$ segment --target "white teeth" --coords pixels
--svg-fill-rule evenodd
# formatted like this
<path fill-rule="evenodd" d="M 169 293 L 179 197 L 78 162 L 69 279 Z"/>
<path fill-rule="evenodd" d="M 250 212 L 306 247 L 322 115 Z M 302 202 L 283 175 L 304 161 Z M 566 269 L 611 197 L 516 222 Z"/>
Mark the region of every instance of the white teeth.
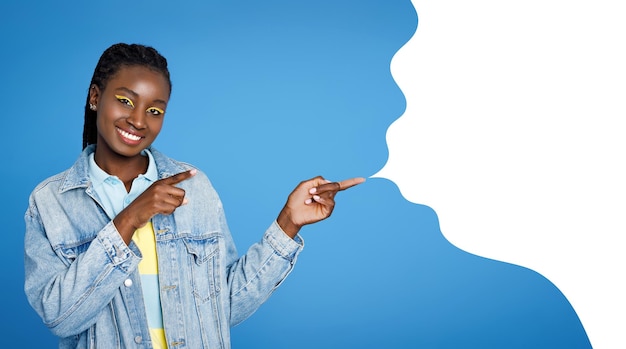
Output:
<path fill-rule="evenodd" d="M 118 132 L 124 137 L 134 141 L 137 141 L 141 139 L 141 137 L 131 134 L 120 129 L 118 129 Z"/>

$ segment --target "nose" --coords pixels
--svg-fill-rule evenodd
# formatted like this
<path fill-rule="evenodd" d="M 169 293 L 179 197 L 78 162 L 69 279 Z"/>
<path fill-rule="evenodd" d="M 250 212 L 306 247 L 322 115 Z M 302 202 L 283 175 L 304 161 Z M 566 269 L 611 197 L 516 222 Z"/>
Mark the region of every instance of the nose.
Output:
<path fill-rule="evenodd" d="M 126 120 L 128 124 L 129 124 L 133 127 L 138 130 L 142 129 L 146 127 L 146 116 L 144 112 L 139 108 L 134 108 L 129 115 Z"/>

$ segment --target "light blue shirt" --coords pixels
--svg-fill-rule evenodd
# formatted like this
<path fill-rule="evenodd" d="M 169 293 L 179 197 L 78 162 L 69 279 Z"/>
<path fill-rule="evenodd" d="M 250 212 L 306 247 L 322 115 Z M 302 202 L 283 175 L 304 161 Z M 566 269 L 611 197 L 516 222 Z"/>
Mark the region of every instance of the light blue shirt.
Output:
<path fill-rule="evenodd" d="M 117 176 L 111 175 L 100 168 L 96 163 L 94 157 L 95 152 L 89 154 L 89 175 L 93 189 L 96 192 L 105 211 L 110 218 L 114 218 L 118 214 L 149 187 L 154 182 L 158 179 L 158 173 L 154 159 L 150 151 L 147 149 L 142 152 L 149 160 L 147 170 L 145 174 L 141 174 L 133 180 L 130 192 L 127 192 L 123 183 Z"/>

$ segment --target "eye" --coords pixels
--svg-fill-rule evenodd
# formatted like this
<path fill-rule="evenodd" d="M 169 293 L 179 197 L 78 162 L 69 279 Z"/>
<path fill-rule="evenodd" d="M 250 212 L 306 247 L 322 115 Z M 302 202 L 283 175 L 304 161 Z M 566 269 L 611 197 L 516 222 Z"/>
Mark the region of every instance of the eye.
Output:
<path fill-rule="evenodd" d="M 163 115 L 165 112 L 165 111 L 159 108 L 155 107 L 151 107 L 146 110 L 146 112 L 155 116 Z"/>
<path fill-rule="evenodd" d="M 134 108 L 134 104 L 133 103 L 129 98 L 119 95 L 115 95 L 118 101 L 126 105 Z"/>

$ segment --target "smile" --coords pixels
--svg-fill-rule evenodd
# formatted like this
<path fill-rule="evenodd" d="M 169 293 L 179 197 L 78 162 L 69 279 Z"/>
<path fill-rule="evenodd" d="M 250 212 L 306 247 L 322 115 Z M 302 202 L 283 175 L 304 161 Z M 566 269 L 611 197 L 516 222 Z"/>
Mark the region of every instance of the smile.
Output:
<path fill-rule="evenodd" d="M 123 137 L 129 140 L 134 141 L 139 141 L 142 137 L 132 134 L 118 128 L 117 127 L 117 132 Z"/>

